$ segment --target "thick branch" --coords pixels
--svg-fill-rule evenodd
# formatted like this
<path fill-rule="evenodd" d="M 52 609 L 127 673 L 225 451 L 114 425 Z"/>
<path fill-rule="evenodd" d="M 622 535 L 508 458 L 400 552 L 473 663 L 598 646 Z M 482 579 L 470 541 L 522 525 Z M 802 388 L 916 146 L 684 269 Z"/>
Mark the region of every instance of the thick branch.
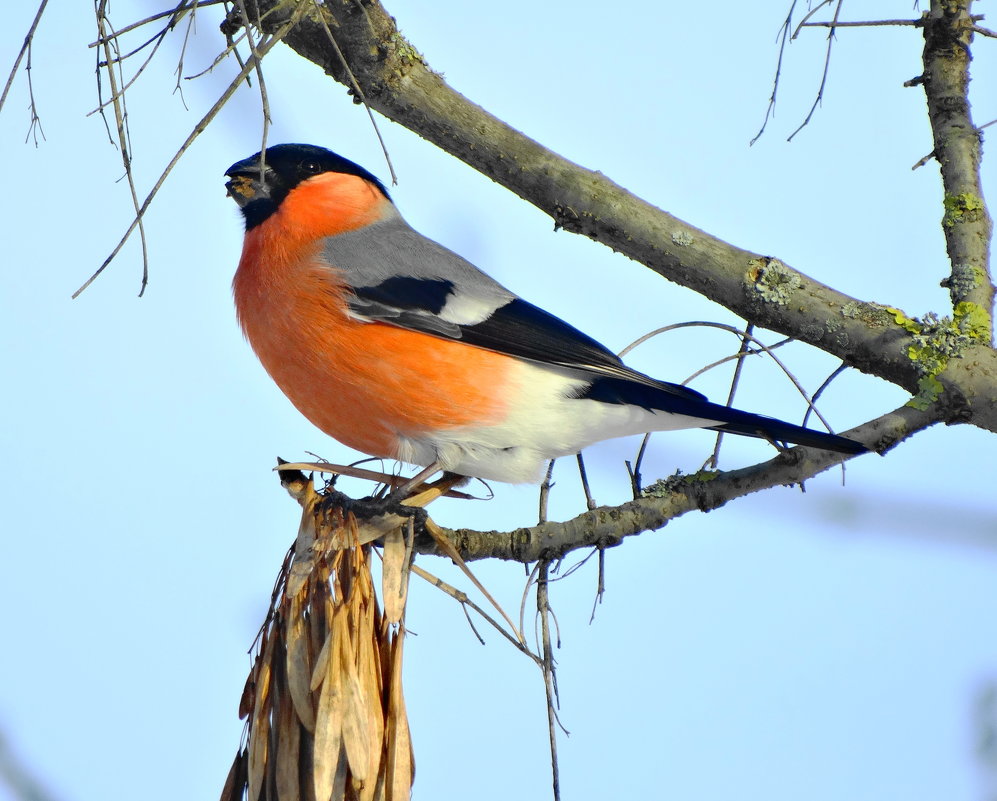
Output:
<path fill-rule="evenodd" d="M 898 324 L 897 315 L 877 305 L 859 302 L 778 262 L 728 244 L 639 199 L 599 173 L 579 167 L 538 144 L 467 100 L 427 67 L 416 49 L 401 37 L 392 18 L 376 0 L 328 0 L 323 6 L 339 50 L 331 45 L 326 25 L 308 14 L 286 37 L 287 44 L 341 82 L 348 83 L 344 59 L 372 107 L 423 136 L 551 215 L 557 225 L 592 238 L 644 264 L 665 277 L 702 294 L 762 326 L 808 342 L 854 366 L 917 393 L 923 388 L 924 368 L 910 357 L 914 340 L 910 326 Z M 933 373 L 945 391 L 938 397 L 937 418 L 971 420 L 974 424 L 997 432 L 997 411 L 988 399 L 997 394 L 997 382 L 989 385 L 992 391 L 980 393 L 963 383 L 966 372 L 957 368 L 961 359 L 952 358 L 945 373 Z M 296 4 L 258 0 L 266 30 L 280 24 Z M 997 359 L 991 349 L 977 348 L 964 352 L 992 378 L 997 376 Z"/>
<path fill-rule="evenodd" d="M 844 458 L 839 454 L 798 447 L 784 452 L 768 462 L 737 470 L 672 478 L 662 484 L 660 494 L 629 502 L 617 507 L 599 507 L 562 523 L 552 522 L 506 531 L 443 530 L 466 560 L 497 558 L 527 563 L 543 559 L 554 559 L 578 548 L 615 546 L 625 537 L 664 527 L 671 520 L 693 510 L 708 511 L 723 506 L 730 500 L 780 485 L 798 484 L 840 463 Z M 933 414 L 902 406 L 895 411 L 844 433 L 872 445 L 878 450 L 885 451 L 935 422 Z M 416 544 L 419 552 L 440 554 L 435 545 L 429 540 Z"/>
<path fill-rule="evenodd" d="M 932 0 L 931 8 L 924 21 L 923 79 L 934 143 L 934 155 L 940 165 L 944 191 L 944 212 L 942 226 L 952 267 L 951 276 L 945 281 L 958 314 L 962 303 L 972 304 L 971 308 L 961 307 L 966 313 L 979 309 L 973 333 L 992 342 L 992 316 L 994 289 L 989 270 L 989 254 L 992 224 L 985 202 L 980 178 L 981 134 L 972 121 L 968 97 L 970 49 L 975 24 L 970 12 L 971 0 Z"/>

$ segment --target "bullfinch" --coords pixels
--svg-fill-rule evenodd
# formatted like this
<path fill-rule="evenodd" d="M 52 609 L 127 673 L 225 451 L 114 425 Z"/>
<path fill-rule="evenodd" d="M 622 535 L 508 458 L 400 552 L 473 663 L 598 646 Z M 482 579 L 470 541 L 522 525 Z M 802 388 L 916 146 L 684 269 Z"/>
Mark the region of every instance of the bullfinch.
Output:
<path fill-rule="evenodd" d="M 298 410 L 325 433 L 356 450 L 425 467 L 420 476 L 442 471 L 505 482 L 540 481 L 549 459 L 576 453 L 594 442 L 636 433 L 699 427 L 856 455 L 868 449 L 857 441 L 717 404 L 685 386 L 660 381 L 627 367 L 614 353 L 565 322 L 517 296 L 457 254 L 418 233 L 404 221 L 381 181 L 362 167 L 326 149 L 305 144 L 281 144 L 238 162 L 226 170 L 228 192 L 241 208 L 246 228 L 241 259 L 232 285 L 241 328 L 264 367 Z"/>

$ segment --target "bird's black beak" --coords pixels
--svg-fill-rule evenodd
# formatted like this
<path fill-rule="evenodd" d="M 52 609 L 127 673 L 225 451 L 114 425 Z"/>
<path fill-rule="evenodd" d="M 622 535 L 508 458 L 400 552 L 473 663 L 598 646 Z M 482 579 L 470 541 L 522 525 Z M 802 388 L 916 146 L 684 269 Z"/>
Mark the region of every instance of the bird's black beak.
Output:
<path fill-rule="evenodd" d="M 271 189 L 268 182 L 268 177 L 271 171 L 262 164 L 258 155 L 233 164 L 224 174 L 230 179 L 225 184 L 228 195 L 232 197 L 241 208 L 253 201 L 263 199 L 269 199 L 271 195 Z"/>

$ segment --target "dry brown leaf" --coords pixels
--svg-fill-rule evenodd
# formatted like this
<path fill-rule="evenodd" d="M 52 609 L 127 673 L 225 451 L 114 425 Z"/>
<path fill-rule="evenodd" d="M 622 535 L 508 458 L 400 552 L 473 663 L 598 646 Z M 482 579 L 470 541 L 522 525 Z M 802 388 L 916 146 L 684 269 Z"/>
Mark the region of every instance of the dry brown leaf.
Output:
<path fill-rule="evenodd" d="M 311 675 L 310 688 L 313 692 L 320 686 L 327 676 L 328 670 L 328 663 L 331 656 L 334 636 L 331 630 L 323 644 L 317 658 Z"/>
<path fill-rule="evenodd" d="M 342 692 L 339 672 L 334 666 L 337 660 L 331 657 L 327 661 L 327 670 L 324 678 L 321 682 L 321 689 L 316 715 L 313 761 L 313 779 L 316 798 L 325 800 L 333 797 L 335 801 L 339 801 L 341 795 L 332 796 L 333 788 L 339 768 L 340 759 L 346 760 L 343 752 L 342 721 Z M 331 649 L 337 657 L 339 649 L 335 647 L 336 633 L 336 624 L 340 621 L 333 619 L 333 629 L 328 639 L 334 642 Z"/>
<path fill-rule="evenodd" d="M 249 715 L 252 710 L 253 699 L 255 698 L 255 691 L 256 687 L 255 680 L 255 668 L 250 673 L 244 686 L 240 700 L 238 710 L 238 715 L 239 719 L 244 719 Z"/>
<path fill-rule="evenodd" d="M 370 759 L 366 773 L 368 779 L 359 795 L 359 801 L 374 801 L 379 786 L 383 797 L 382 755 L 385 726 L 383 702 L 382 683 L 380 671 L 380 649 L 383 645 L 374 638 L 375 625 L 380 630 L 376 617 L 377 613 L 375 604 L 371 604 L 366 615 L 362 619 L 358 630 L 357 647 L 357 674 L 366 698 L 367 724 L 371 742 Z M 379 781 L 374 781 L 373 777 L 378 777 Z"/>
<path fill-rule="evenodd" d="M 339 801 L 347 798 L 346 792 L 348 775 L 348 764 L 345 752 L 341 746 L 332 785 L 331 794 L 331 801 Z"/>
<path fill-rule="evenodd" d="M 291 599 L 288 612 L 286 654 L 286 668 L 289 692 L 298 718 L 308 731 L 313 732 L 315 724 L 314 709 L 310 686 L 312 671 L 309 661 L 309 645 L 302 601 L 297 596 Z"/>
<path fill-rule="evenodd" d="M 385 534 L 383 538 L 382 592 L 384 615 L 389 623 L 396 624 L 400 622 L 404 613 L 408 585 L 407 572 L 409 554 L 404 530 L 400 527 Z"/>
<path fill-rule="evenodd" d="M 392 649 L 392 669 L 390 680 L 388 707 L 387 762 L 386 781 L 387 788 L 386 797 L 387 801 L 409 801 L 411 794 L 411 789 L 414 778 L 414 759 L 410 734 L 402 689 L 402 659 L 404 634 L 401 630 L 396 636 Z"/>
<path fill-rule="evenodd" d="M 344 562 L 343 567 L 349 570 L 352 586 L 347 604 L 337 610 L 336 629 L 334 633 L 334 650 L 330 672 L 336 669 L 342 693 L 342 702 L 341 706 L 343 739 L 351 773 L 356 781 L 363 782 L 366 777 L 371 745 L 366 723 L 365 701 L 357 675 L 356 639 L 361 628 L 359 624 L 369 592 L 369 575 L 365 575 L 365 569 L 369 569 L 361 549 L 356 549 L 350 560 Z"/>
<path fill-rule="evenodd" d="M 227 777 L 219 801 L 242 801 L 244 788 L 247 780 L 248 751 L 242 748 L 236 755 Z"/>
<path fill-rule="evenodd" d="M 248 798 L 258 798 L 263 781 L 268 749 L 269 728 L 270 686 L 272 671 L 271 665 L 274 645 L 274 637 L 270 636 L 262 647 L 262 651 L 256 662 L 256 690 L 252 713 L 249 724 Z"/>
<path fill-rule="evenodd" d="M 276 762 L 276 774 L 275 781 L 276 797 L 282 801 L 299 801 L 299 754 L 301 726 L 294 708 L 285 698 L 281 705 L 276 727 L 276 736 L 277 748 L 270 758 Z"/>
<path fill-rule="evenodd" d="M 358 782 L 373 781 L 376 775 L 368 775 L 371 750 L 375 747 L 371 740 L 371 733 L 368 727 L 367 702 L 379 700 L 365 698 L 355 669 L 346 675 L 343 685 L 344 696 L 343 713 L 343 739 L 352 775 Z"/>

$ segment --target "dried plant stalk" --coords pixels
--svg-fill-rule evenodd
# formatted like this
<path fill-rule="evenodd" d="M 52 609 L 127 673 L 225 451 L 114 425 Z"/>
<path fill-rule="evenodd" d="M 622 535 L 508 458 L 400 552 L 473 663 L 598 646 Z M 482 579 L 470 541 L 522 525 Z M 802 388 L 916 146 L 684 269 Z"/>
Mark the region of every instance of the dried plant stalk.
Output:
<path fill-rule="evenodd" d="M 388 535 L 397 551 L 382 569 L 397 574 L 385 579 L 393 594 L 390 618 L 381 613 L 371 573 L 371 546 L 363 543 L 371 530 L 340 509 L 323 507 L 310 481 L 294 492 L 304 510 L 295 547 L 281 569 L 270 609 L 258 640 L 258 652 L 242 697 L 240 715 L 248 718 L 245 748 L 240 749 L 223 789 L 222 801 L 405 801 L 410 796 L 414 773 L 414 761 L 401 681 L 404 626 L 403 588 L 407 585 L 406 531 Z"/>

